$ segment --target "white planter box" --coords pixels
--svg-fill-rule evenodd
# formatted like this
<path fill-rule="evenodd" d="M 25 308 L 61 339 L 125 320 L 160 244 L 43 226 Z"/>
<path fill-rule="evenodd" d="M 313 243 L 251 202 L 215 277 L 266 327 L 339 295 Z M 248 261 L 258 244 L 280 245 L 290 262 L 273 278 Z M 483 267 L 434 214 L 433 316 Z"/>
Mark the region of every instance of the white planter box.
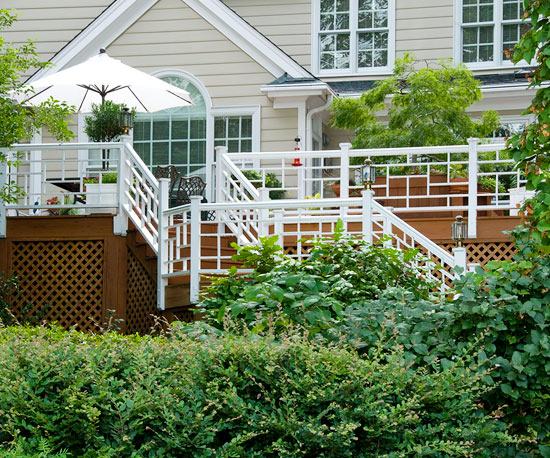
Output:
<path fill-rule="evenodd" d="M 519 208 L 523 205 L 524 201 L 531 198 L 535 195 L 535 191 L 527 191 L 525 187 L 519 187 L 515 188 L 509 188 L 510 196 L 510 205 L 511 207 L 510 212 L 510 216 L 517 216 L 519 212 Z"/>
<path fill-rule="evenodd" d="M 86 205 L 102 205 L 102 208 L 87 208 L 87 214 L 102 213 L 116 213 L 118 206 L 118 183 L 89 183 L 85 184 L 86 196 Z"/>

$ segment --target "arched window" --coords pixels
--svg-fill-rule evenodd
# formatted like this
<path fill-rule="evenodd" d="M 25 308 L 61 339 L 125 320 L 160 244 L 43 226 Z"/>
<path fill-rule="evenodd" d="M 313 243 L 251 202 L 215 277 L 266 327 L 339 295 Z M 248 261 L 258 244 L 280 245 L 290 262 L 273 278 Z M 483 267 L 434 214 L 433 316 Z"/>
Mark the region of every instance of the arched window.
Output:
<path fill-rule="evenodd" d="M 151 167 L 171 165 L 175 165 L 182 176 L 191 175 L 199 175 L 204 178 L 206 174 L 207 118 L 207 103 L 198 87 L 191 81 L 182 75 L 176 74 L 170 74 L 159 77 L 164 81 L 186 90 L 190 93 L 193 102 L 191 106 L 170 109 L 151 114 L 141 114 L 137 116 L 134 128 L 134 148 L 147 165 Z"/>

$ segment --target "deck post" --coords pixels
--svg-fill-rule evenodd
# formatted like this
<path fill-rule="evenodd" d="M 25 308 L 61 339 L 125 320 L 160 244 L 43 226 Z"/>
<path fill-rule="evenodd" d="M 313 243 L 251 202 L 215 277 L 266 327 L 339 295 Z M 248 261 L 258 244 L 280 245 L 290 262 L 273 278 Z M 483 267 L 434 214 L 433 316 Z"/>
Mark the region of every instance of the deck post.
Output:
<path fill-rule="evenodd" d="M 468 238 L 477 238 L 477 217 L 478 183 L 478 154 L 477 147 L 479 139 L 477 138 L 469 138 L 468 141 L 469 148 L 468 169 L 468 216 L 467 220 L 468 228 Z"/>
<path fill-rule="evenodd" d="M 215 199 L 218 204 L 224 201 L 223 184 L 224 180 L 223 177 L 223 165 L 222 155 L 227 153 L 228 150 L 226 146 L 215 146 L 215 169 L 216 173 L 215 186 Z"/>
<path fill-rule="evenodd" d="M 158 219 L 159 223 L 158 228 L 158 241 L 157 264 L 157 306 L 159 310 L 165 310 L 165 291 L 167 283 L 167 279 L 165 275 L 168 271 L 168 217 L 164 212 L 169 209 L 169 192 L 170 180 L 167 178 L 161 178 L 159 181 L 159 192 Z"/>
<path fill-rule="evenodd" d="M 259 211 L 259 219 L 258 223 L 259 237 L 265 237 L 269 235 L 269 208 L 261 208 Z M 263 187 L 258 189 L 259 193 L 259 202 L 266 202 L 270 201 L 269 188 Z"/>
<path fill-rule="evenodd" d="M 274 234 L 278 236 L 277 244 L 284 250 L 284 233 L 283 210 L 279 209 L 273 211 L 274 225 Z"/>
<path fill-rule="evenodd" d="M 372 190 L 362 190 L 362 225 L 363 239 L 372 245 L 373 239 L 373 233 L 372 210 L 372 204 L 374 193 Z"/>
<path fill-rule="evenodd" d="M 131 137 L 127 136 L 122 136 L 119 151 L 117 184 L 118 200 L 118 211 L 113 220 L 114 232 L 117 235 L 125 236 L 128 229 L 128 220 L 127 209 L 129 205 L 127 193 L 126 193 L 128 185 L 131 179 L 130 172 L 126 158 L 126 147 L 125 143 L 131 141 Z"/>
<path fill-rule="evenodd" d="M 385 217 L 383 221 L 383 235 L 385 236 L 389 236 L 390 238 L 382 243 L 385 248 L 392 248 L 393 245 L 391 235 L 392 237 L 392 224 L 389 218 Z M 385 207 L 389 212 L 393 212 L 393 207 Z"/>
<path fill-rule="evenodd" d="M 341 164 L 340 171 L 340 198 L 345 199 L 349 198 L 349 186 L 350 176 L 349 172 L 350 168 L 349 151 L 351 147 L 351 143 L 340 143 L 341 155 L 340 160 Z"/>
<path fill-rule="evenodd" d="M 7 223 L 6 219 L 7 215 L 7 211 L 4 200 L 0 199 L 0 238 L 5 238 L 7 234 Z M 7 183 L 8 165 L 7 161 L 0 161 L 0 190 L 2 190 Z M 7 159 L 7 150 L 1 150 L 0 155 Z"/>
<path fill-rule="evenodd" d="M 191 228 L 190 269 L 190 301 L 193 305 L 199 301 L 200 287 L 200 276 L 201 254 L 201 212 L 200 207 L 202 196 L 190 196 L 191 204 Z"/>
<path fill-rule="evenodd" d="M 452 250 L 453 255 L 455 263 L 455 267 L 459 267 L 463 269 L 461 273 L 466 273 L 467 269 L 467 254 L 466 249 L 463 245 L 459 247 L 454 247 Z"/>

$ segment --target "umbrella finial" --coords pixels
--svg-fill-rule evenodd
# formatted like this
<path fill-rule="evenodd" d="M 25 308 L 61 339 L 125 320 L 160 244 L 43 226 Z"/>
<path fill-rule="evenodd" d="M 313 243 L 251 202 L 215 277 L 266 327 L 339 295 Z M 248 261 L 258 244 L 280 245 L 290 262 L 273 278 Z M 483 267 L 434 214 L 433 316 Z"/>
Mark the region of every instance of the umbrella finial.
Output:
<path fill-rule="evenodd" d="M 105 48 L 101 48 L 99 51 L 99 54 L 105 54 L 106 52 Z"/>

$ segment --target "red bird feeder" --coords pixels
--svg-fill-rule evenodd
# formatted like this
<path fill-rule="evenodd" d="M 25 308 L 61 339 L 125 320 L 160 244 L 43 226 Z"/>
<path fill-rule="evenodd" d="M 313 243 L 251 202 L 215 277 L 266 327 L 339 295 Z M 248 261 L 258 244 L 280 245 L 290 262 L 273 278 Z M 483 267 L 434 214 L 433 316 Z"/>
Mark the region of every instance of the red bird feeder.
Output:
<path fill-rule="evenodd" d="M 294 167 L 299 167 L 303 165 L 299 157 L 295 157 L 297 158 L 294 158 L 292 164 L 290 164 Z M 294 150 L 296 151 L 300 151 L 300 143 L 301 139 L 298 137 L 296 137 L 295 140 L 295 146 Z"/>

